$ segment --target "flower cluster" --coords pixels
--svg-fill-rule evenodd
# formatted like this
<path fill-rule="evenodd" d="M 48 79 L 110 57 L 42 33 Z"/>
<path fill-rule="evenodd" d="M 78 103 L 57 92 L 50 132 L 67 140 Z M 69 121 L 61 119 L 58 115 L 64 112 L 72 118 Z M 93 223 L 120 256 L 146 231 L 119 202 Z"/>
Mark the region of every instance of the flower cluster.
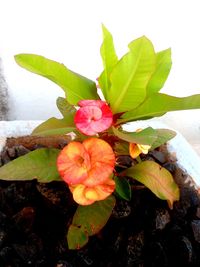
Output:
<path fill-rule="evenodd" d="M 103 200 L 115 191 L 115 183 L 112 178 L 115 165 L 115 155 L 110 145 L 105 141 L 96 137 L 89 137 L 82 142 L 73 141 L 64 148 L 59 155 L 57 161 L 57 167 L 61 177 L 69 186 L 69 188 L 73 195 L 74 200 L 81 205 L 90 205 L 96 201 Z M 95 135 L 108 129 L 112 125 L 113 117 L 111 110 L 105 101 L 97 100 L 84 100 L 79 102 L 79 108 L 75 115 L 75 125 L 81 132 L 88 136 Z M 130 154 L 133 158 L 137 157 L 140 153 L 147 153 L 150 146 L 147 146 L 130 143 Z"/>
<path fill-rule="evenodd" d="M 71 191 L 73 193 L 73 197 L 76 202 L 82 205 L 88 205 L 98 200 L 102 200 L 106 198 L 114 191 L 115 187 L 115 183 L 111 178 L 113 171 L 115 163 L 115 156 L 113 151 L 111 147 L 108 143 L 103 140 L 94 137 L 86 139 L 83 143 L 77 142 L 72 142 L 64 148 L 58 157 L 57 162 L 59 172 L 64 181 L 68 184 Z"/>

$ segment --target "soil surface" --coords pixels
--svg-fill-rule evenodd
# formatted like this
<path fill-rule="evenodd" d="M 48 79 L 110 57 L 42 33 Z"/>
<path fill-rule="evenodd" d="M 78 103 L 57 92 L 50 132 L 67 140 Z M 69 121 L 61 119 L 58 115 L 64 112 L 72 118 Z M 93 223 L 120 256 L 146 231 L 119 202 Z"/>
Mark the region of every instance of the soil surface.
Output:
<path fill-rule="evenodd" d="M 168 267 L 200 266 L 200 201 L 197 192 L 187 185 L 182 183 L 187 177 L 161 149 L 150 153 L 145 159 L 157 161 L 169 170 L 173 175 L 181 188 L 181 200 L 174 204 L 174 209 L 170 210 L 166 202 L 155 197 L 149 190 L 137 183 L 132 183 L 132 200 L 128 202 L 117 198 L 117 203 L 107 224 L 99 234 L 91 238 L 88 244 L 82 249 L 75 251 L 68 250 L 66 238 L 67 230 L 77 206 L 73 201 L 65 182 L 54 182 L 47 184 L 40 184 L 35 180 L 27 182 L 12 182 L 0 181 L 0 267 L 21 267 L 25 266 L 36 267 L 133 267 Z M 37 147 L 35 144 L 32 148 L 26 146 L 23 142 L 20 146 L 15 142 L 4 148 L 0 158 L 0 166 L 17 157 L 24 154 Z M 121 157 L 121 166 L 132 164 L 130 157 Z M 41 142 L 39 147 L 45 145 Z M 66 144 L 63 142 L 60 147 Z"/>

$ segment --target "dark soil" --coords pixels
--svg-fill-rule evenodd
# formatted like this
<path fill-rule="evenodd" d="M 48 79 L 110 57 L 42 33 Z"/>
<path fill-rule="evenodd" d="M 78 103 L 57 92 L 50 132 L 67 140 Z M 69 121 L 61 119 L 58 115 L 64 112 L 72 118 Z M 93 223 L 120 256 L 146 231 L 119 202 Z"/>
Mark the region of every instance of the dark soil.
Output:
<path fill-rule="evenodd" d="M 181 185 L 181 198 L 179 202 L 175 203 L 173 211 L 169 209 L 166 202 L 157 198 L 147 189 L 136 183 L 132 184 L 132 198 L 130 202 L 118 199 L 110 219 L 102 231 L 97 235 L 91 238 L 88 244 L 82 249 L 75 251 L 68 250 L 66 238 L 67 230 L 76 208 L 68 189 L 64 182 L 54 182 L 47 184 L 39 184 L 36 180 L 29 182 L 12 182 L 0 181 L 0 267 L 21 267 L 25 266 L 36 267 L 130 267 L 169 267 L 200 266 L 200 201 L 197 192 L 187 185 Z M 186 178 L 185 174 L 161 151 L 154 151 L 145 158 L 159 162 L 164 166 L 174 175 L 178 184 Z M 1 154 L 0 164 L 4 164 L 20 155 L 27 153 L 31 148 L 15 144 L 8 145 Z M 122 163 L 129 164 L 131 158 L 121 158 Z M 42 142 L 39 146 L 43 146 Z"/>

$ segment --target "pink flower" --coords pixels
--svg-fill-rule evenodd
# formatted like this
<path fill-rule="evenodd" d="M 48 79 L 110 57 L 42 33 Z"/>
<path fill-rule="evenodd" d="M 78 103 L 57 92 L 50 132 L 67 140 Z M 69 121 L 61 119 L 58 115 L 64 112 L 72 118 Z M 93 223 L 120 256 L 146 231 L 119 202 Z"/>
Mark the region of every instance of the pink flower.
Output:
<path fill-rule="evenodd" d="M 115 156 L 113 151 L 111 147 L 108 143 L 101 139 L 95 138 L 89 138 L 82 143 L 74 141 L 68 144 L 61 152 L 58 157 L 57 162 L 57 167 L 60 174 L 63 179 L 69 186 L 71 192 L 73 193 L 73 197 L 76 202 L 82 205 L 87 205 L 91 204 L 96 201 L 102 200 L 109 196 L 114 191 L 115 187 L 115 182 L 109 177 L 112 175 L 115 163 Z"/>
<path fill-rule="evenodd" d="M 75 122 L 76 126 L 80 132 L 84 133 L 83 134 L 91 136 L 108 129 L 112 124 L 113 120 L 113 116 L 112 112 L 110 108 L 105 101 L 99 100 L 82 100 L 78 103 L 80 107 L 75 116 Z"/>

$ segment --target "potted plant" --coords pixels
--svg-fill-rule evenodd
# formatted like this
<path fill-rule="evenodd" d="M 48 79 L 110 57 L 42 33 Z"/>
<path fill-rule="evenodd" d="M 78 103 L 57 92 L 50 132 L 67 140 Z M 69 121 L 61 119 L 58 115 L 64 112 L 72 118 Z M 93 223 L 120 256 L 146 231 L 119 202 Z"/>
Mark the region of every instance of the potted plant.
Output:
<path fill-rule="evenodd" d="M 2 222 L 7 221 L 7 214 L 12 215 L 8 225 L 17 224 L 9 231 L 15 230 L 16 236 L 3 231 L 2 246 L 4 250 L 0 252 L 0 259 L 5 266 L 6 260 L 15 266 L 60 266 L 171 266 L 175 263 L 193 267 L 200 262 L 198 255 L 199 247 L 197 235 L 199 224 L 198 209 L 199 203 L 198 196 L 192 188 L 187 189 L 181 181 L 184 174 L 175 164 L 164 144 L 177 135 L 174 131 L 167 129 L 142 128 L 129 132 L 124 130 L 124 125 L 130 122 L 161 116 L 169 111 L 200 108 L 200 95 L 196 95 L 180 98 L 160 93 L 170 71 L 171 65 L 171 50 L 167 49 L 160 52 L 155 52 L 152 43 L 144 36 L 129 43 L 129 50 L 121 59 L 117 58 L 111 33 L 103 26 L 103 42 L 101 48 L 104 69 L 98 79 L 98 84 L 70 70 L 61 64 L 38 55 L 28 54 L 15 55 L 15 60 L 21 67 L 47 78 L 59 85 L 66 92 L 66 98 L 57 98 L 57 105 L 63 117 L 62 119 L 50 118 L 34 129 L 27 142 L 21 141 L 25 147 L 18 148 L 18 154 L 26 154 L 11 161 L 0 168 L 0 175 L 3 197 L 5 194 L 8 202 L 7 207 L 2 206 Z M 8 208 L 10 201 L 9 195 L 12 190 L 19 193 L 14 208 Z M 7 147 L 5 151 L 12 158 L 16 158 L 16 148 Z M 35 143 L 30 146 L 29 142 L 35 139 L 40 140 L 39 148 L 35 149 Z M 15 243 L 5 249 L 7 240 L 11 240 Z M 25 201 L 23 197 L 27 200 L 25 207 L 20 203 Z M 62 255 L 61 259 L 57 259 L 57 254 Z M 29 190 L 27 196 L 23 190 Z"/>

